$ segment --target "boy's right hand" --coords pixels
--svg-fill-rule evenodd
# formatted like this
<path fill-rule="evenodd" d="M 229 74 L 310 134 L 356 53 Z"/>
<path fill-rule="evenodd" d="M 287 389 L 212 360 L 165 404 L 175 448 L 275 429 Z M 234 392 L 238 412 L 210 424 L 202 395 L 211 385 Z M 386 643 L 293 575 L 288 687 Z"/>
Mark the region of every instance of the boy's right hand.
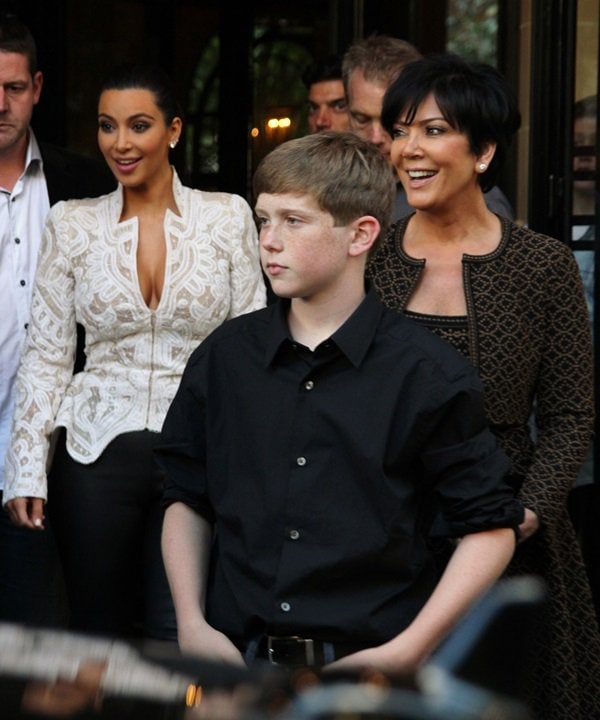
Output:
<path fill-rule="evenodd" d="M 179 627 L 178 634 L 179 646 L 183 654 L 199 656 L 214 662 L 221 662 L 241 666 L 246 666 L 241 653 L 226 635 L 215 629 L 204 621 L 190 626 Z"/>

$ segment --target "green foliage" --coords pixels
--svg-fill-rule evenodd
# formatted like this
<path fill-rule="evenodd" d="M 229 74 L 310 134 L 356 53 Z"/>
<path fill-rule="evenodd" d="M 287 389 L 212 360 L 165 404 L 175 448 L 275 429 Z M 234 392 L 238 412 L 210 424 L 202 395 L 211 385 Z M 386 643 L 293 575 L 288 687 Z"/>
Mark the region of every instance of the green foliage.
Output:
<path fill-rule="evenodd" d="M 485 62 L 497 66 L 498 3 L 493 0 L 448 0 L 446 25 L 447 33 L 447 50 L 461 55 L 469 59 Z"/>

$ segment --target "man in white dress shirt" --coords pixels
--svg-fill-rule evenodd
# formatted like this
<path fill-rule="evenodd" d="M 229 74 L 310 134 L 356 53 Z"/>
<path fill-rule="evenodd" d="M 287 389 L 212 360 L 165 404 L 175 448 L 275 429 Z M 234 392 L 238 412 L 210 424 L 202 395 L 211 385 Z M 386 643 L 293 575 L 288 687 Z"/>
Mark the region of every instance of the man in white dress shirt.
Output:
<path fill-rule="evenodd" d="M 0 17 L 0 424 L 0 501 L 2 496 L 4 459 L 9 438 L 14 402 L 14 380 L 28 323 L 32 289 L 41 235 L 50 206 L 61 199 L 99 195 L 113 189 L 115 181 L 103 163 L 37 141 L 30 125 L 33 109 L 40 99 L 44 77 L 37 67 L 35 43 L 29 31 L 15 15 L 2 13 Z M 30 533 L 12 526 L 5 511 L 0 513 L 0 619 L 46 625 L 58 625 L 65 621 L 65 611 L 61 596 L 61 580 L 51 533 Z"/>

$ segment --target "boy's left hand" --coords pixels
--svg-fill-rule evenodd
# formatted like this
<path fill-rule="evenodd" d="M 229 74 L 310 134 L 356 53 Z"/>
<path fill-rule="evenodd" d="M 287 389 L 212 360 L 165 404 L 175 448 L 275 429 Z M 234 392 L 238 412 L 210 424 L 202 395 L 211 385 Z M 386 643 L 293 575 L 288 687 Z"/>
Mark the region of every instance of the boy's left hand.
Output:
<path fill-rule="evenodd" d="M 525 508 L 525 512 L 524 521 L 519 526 L 519 543 L 523 542 L 533 535 L 540 528 L 540 523 L 538 515 L 533 511 L 528 508 Z"/>
<path fill-rule="evenodd" d="M 392 641 L 348 655 L 325 666 L 322 671 L 342 671 L 346 670 L 357 671 L 363 670 L 378 671 L 391 676 L 412 674 L 423 659 L 415 654 L 410 648 L 404 646 L 404 643 L 399 642 L 400 638 L 398 637 Z"/>

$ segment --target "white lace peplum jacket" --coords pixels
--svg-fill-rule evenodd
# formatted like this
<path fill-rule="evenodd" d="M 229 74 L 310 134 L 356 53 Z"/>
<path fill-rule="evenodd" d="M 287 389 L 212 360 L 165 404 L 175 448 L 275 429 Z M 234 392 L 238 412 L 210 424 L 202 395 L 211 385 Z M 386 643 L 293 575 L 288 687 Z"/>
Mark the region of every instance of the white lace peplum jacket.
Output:
<path fill-rule="evenodd" d="M 167 250 L 163 292 L 158 307 L 151 311 L 144 301 L 138 283 L 136 257 L 138 226 L 136 217 L 119 223 L 123 204 L 122 188 L 99 198 L 60 202 L 51 209 L 44 232 L 32 302 L 32 315 L 16 381 L 16 402 L 5 472 L 4 503 L 16 496 L 47 497 L 46 473 L 50 444 L 55 428 L 66 427 L 68 453 L 80 463 L 92 463 L 112 439 L 123 433 L 147 428 L 159 432 L 190 353 L 210 332 L 227 319 L 265 306 L 266 291 L 260 266 L 256 226 L 248 203 L 238 195 L 196 190 L 183 186 L 174 171 L 173 188 L 179 215 L 168 210 L 163 224 Z M 72 375 L 76 345 L 76 321 L 85 327 L 86 363 L 84 371 Z"/>

